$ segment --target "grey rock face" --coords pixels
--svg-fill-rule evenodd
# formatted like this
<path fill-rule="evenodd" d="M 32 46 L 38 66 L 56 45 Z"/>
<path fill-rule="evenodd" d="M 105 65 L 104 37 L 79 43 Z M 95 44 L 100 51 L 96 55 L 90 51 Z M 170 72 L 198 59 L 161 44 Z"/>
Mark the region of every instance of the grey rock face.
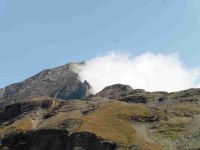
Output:
<path fill-rule="evenodd" d="M 3 97 L 5 89 L 0 89 L 0 102 Z"/>
<path fill-rule="evenodd" d="M 2 140 L 2 145 L 10 149 L 21 150 L 72 150 L 114 150 L 116 149 L 116 145 L 115 143 L 107 142 L 102 139 L 94 134 L 86 132 L 79 132 L 70 134 L 65 130 L 59 130 L 54 129 L 50 130 L 42 130 L 34 131 L 26 133 L 22 133 L 14 135 L 12 135 Z"/>
<path fill-rule="evenodd" d="M 20 99 L 22 99 L 34 97 L 45 96 L 57 98 L 62 99 L 78 99 L 83 98 L 89 95 L 90 93 L 90 88 L 91 88 L 88 82 L 86 80 L 83 84 L 79 79 L 79 75 L 73 71 L 73 67 L 72 69 L 73 64 L 68 64 L 63 66 L 45 70 L 36 75 L 29 78 L 22 82 L 10 85 L 6 87 L 5 86 L 5 91 L 1 97 L 0 98 L 8 102 L 12 101 L 16 101 Z"/>
<path fill-rule="evenodd" d="M 102 91 L 96 94 L 96 96 L 105 97 L 113 99 L 118 99 L 124 97 L 125 97 L 132 94 L 144 92 L 144 90 L 136 89 L 137 90 L 131 89 L 133 88 L 128 85 L 119 84 L 115 84 L 110 86 L 105 87 Z"/>
<path fill-rule="evenodd" d="M 5 122 L 8 121 L 14 121 L 12 120 L 24 113 L 27 113 L 33 110 L 38 110 L 36 109 L 40 108 L 44 109 L 53 108 L 55 104 L 53 103 L 56 103 L 52 100 L 41 100 L 43 101 L 24 102 L 16 103 L 4 106 L 1 106 L 0 109 L 0 124 Z M 59 101 L 59 103 L 63 103 L 61 102 Z"/>

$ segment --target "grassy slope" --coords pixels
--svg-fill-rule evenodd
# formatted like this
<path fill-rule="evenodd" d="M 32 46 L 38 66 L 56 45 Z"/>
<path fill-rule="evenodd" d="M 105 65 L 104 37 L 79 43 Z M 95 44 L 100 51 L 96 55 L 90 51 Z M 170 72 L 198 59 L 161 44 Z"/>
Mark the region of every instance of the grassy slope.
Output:
<path fill-rule="evenodd" d="M 129 104 L 124 102 L 114 101 L 98 109 L 94 112 L 88 115 L 83 118 L 84 121 L 81 127 L 80 126 L 80 131 L 87 131 L 92 132 L 105 139 L 113 141 L 119 143 L 123 145 L 130 146 L 134 144 L 139 144 L 148 142 L 143 137 L 143 135 L 139 134 L 142 132 L 137 132 L 137 130 L 133 125 L 129 118 L 135 116 L 146 116 L 151 115 L 151 111 L 147 108 L 141 105 Z"/>
<path fill-rule="evenodd" d="M 65 107 L 56 115 L 48 119 L 43 120 L 42 115 L 52 111 L 53 106 L 57 106 L 59 104 L 52 104 L 52 107 L 45 109 L 41 109 L 37 110 L 41 116 L 35 118 L 35 111 L 32 112 L 32 115 L 26 115 L 19 120 L 15 121 L 10 125 L 0 129 L 0 134 L 6 134 L 12 133 L 18 131 L 25 131 L 30 130 L 36 127 L 36 129 L 41 128 L 50 128 L 59 127 L 59 125 L 69 119 L 79 120 L 83 123 L 73 131 L 85 131 L 94 133 L 99 136 L 107 140 L 113 141 L 118 143 L 124 146 L 128 147 L 132 145 L 140 145 L 140 149 L 150 149 L 155 150 L 162 149 L 161 145 L 166 145 L 165 148 L 168 149 L 174 149 L 174 143 L 182 137 L 191 129 L 190 125 L 191 121 L 195 122 L 193 115 L 194 116 L 200 114 L 200 110 L 198 105 L 189 102 L 183 103 L 179 103 L 171 105 L 163 105 L 156 108 L 149 108 L 145 105 L 130 103 L 114 100 L 115 101 L 108 102 L 102 105 L 97 109 L 86 114 L 83 114 L 79 111 L 75 109 L 75 110 L 69 112 L 65 112 Z M 154 122 L 136 121 L 131 120 L 131 118 L 138 117 L 142 117 L 140 118 L 151 116 L 155 114 L 159 116 L 159 121 Z M 77 102 L 74 106 L 82 108 L 83 104 Z M 84 107 L 88 106 L 84 103 Z M 152 129 L 154 131 L 149 134 Z M 195 123 L 191 126 L 194 127 Z M 41 101 L 35 101 L 38 103 Z M 66 106 L 70 106 L 67 103 Z"/>

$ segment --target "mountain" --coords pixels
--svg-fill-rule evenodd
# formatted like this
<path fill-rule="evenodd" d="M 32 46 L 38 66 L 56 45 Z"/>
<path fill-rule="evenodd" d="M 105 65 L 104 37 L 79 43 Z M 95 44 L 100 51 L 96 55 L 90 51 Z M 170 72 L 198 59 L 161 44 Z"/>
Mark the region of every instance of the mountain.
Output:
<path fill-rule="evenodd" d="M 78 99 L 86 97 L 91 94 L 90 93 L 91 85 L 86 81 L 82 83 L 79 78 L 79 75 L 73 71 L 73 66 L 76 65 L 82 65 L 80 64 L 71 63 L 69 64 L 54 68 L 45 70 L 25 80 L 25 81 L 9 85 L 4 90 L 0 90 L 0 99 L 6 103 L 16 102 L 25 99 L 29 98 L 34 97 L 46 96 L 55 98 L 68 100 L 71 99 Z"/>
<path fill-rule="evenodd" d="M 4 103 L 0 107 L 0 143 L 1 147 L 18 150 L 66 150 L 159 150 L 195 150 L 200 149 L 200 89 L 191 89 L 170 93 L 162 91 L 153 92 L 149 92 L 142 89 L 134 89 L 128 85 L 116 84 L 108 86 L 98 93 L 94 95 L 90 94 L 91 87 L 87 81 L 83 83 L 79 80 L 79 75 L 73 71 L 73 65 L 81 65 L 79 64 L 68 64 L 63 66 L 43 71 L 36 75 L 20 83 L 10 85 L 0 90 L 0 94 Z"/>

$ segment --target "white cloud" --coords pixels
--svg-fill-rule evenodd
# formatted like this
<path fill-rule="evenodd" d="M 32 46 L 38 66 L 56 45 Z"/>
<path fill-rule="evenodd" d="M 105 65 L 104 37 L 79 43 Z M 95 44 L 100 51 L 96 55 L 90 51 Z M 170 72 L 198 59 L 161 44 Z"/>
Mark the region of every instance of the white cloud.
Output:
<path fill-rule="evenodd" d="M 166 91 L 170 92 L 175 91 L 182 90 L 195 87 L 198 87 L 199 83 L 198 83 L 200 71 L 194 68 L 190 69 L 184 68 L 183 64 L 179 59 L 177 54 L 169 54 L 167 55 L 161 54 L 145 53 L 135 57 L 132 57 L 124 53 L 112 52 L 105 55 L 97 57 L 87 61 L 85 65 L 83 65 L 78 68 L 80 76 L 82 81 L 87 80 L 91 85 L 93 87 L 94 93 L 98 92 L 106 86 L 118 83 L 131 85 L 135 89 L 139 88 L 144 89 L 148 91 Z"/>

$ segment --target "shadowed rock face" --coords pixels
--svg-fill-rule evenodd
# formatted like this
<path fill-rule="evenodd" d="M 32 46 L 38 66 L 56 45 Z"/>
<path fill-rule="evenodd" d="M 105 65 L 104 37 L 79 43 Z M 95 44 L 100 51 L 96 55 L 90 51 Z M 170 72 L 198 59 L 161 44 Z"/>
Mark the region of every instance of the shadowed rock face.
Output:
<path fill-rule="evenodd" d="M 50 100 L 46 99 L 41 101 L 35 102 L 30 102 L 32 101 L 26 102 L 16 103 L 8 105 L 7 105 L 0 107 L 0 124 L 5 122 L 7 121 L 11 121 L 17 117 L 23 114 L 24 113 L 29 112 L 33 110 L 37 110 L 39 108 L 43 109 L 47 109 L 53 107 L 53 103 L 56 103 L 52 100 Z"/>
<path fill-rule="evenodd" d="M 2 98 L 4 93 L 4 89 L 0 89 L 0 100 Z"/>
<path fill-rule="evenodd" d="M 81 132 L 69 134 L 66 130 L 37 130 L 39 131 L 34 131 L 25 133 L 21 133 L 10 136 L 2 140 L 2 146 L 7 147 L 10 149 L 19 150 L 114 150 L 116 149 L 116 145 L 115 143 L 107 142 L 102 139 L 98 137 L 94 134 L 86 132 Z"/>
<path fill-rule="evenodd" d="M 16 101 L 22 99 L 39 96 L 47 96 L 62 99 L 78 99 L 83 98 L 89 95 L 90 93 L 90 88 L 91 88 L 88 82 L 86 80 L 83 84 L 79 79 L 79 78 L 78 74 L 73 71 L 72 68 L 74 64 L 68 64 L 63 66 L 51 69 L 48 69 L 43 71 L 36 75 L 29 78 L 22 82 L 10 85 L 6 87 L 5 86 L 5 91 L 0 90 L 0 99 L 1 99 L 5 100 L 3 101 L 9 103 L 9 102 Z"/>

